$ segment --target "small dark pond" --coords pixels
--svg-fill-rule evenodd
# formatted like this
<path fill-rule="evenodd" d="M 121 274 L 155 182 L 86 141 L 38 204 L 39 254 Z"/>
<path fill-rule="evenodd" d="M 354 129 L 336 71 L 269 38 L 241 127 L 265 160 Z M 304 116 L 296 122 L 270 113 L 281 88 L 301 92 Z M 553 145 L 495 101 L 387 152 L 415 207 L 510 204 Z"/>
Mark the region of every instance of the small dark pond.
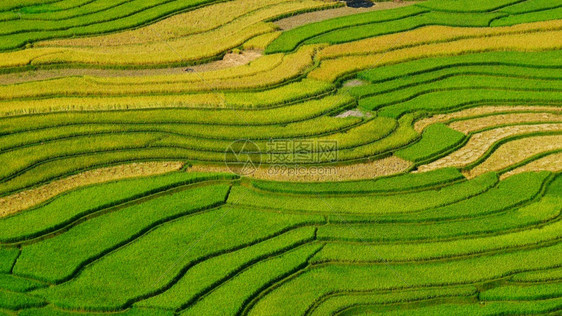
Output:
<path fill-rule="evenodd" d="M 348 7 L 357 8 L 364 8 L 371 7 L 374 5 L 373 2 L 372 2 L 368 0 L 345 0 L 346 4 Z"/>

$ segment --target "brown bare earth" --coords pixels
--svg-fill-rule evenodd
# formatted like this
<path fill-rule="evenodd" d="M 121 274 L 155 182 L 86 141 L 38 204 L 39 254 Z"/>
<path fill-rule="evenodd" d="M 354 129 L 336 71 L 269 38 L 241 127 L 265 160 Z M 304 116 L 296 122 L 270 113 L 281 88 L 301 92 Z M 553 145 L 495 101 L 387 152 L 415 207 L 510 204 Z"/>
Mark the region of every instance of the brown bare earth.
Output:
<path fill-rule="evenodd" d="M 51 79 L 64 77 L 77 76 L 110 77 L 152 76 L 180 74 L 185 73 L 187 67 L 176 67 L 172 68 L 150 69 L 100 69 L 88 68 L 66 69 L 50 69 L 30 71 L 18 73 L 0 74 L 0 84 L 13 84 L 25 82 Z M 237 53 L 228 53 L 220 60 L 199 65 L 189 67 L 190 71 L 199 72 L 218 70 L 247 64 L 262 56 L 262 52 L 255 50 L 250 50 Z"/>
<path fill-rule="evenodd" d="M 486 131 L 472 135 L 468 142 L 463 147 L 440 159 L 425 165 L 419 166 L 417 170 L 424 171 L 428 171 L 446 167 L 459 167 L 467 165 L 474 162 L 483 155 L 493 144 L 502 139 L 513 136 L 536 132 L 547 131 L 562 131 L 562 124 L 539 124 L 537 125 L 527 125 L 509 126 Z M 491 169 L 491 171 L 496 169 Z"/>
<path fill-rule="evenodd" d="M 280 29 L 285 30 L 292 29 L 305 24 L 321 21 L 337 17 L 372 11 L 392 9 L 409 5 L 419 2 L 420 1 L 403 1 L 399 2 L 376 2 L 373 7 L 365 8 L 360 8 L 342 7 L 311 12 L 285 18 L 274 22 Z"/>
<path fill-rule="evenodd" d="M 190 67 L 192 69 L 197 72 L 202 72 L 223 69 L 247 64 L 255 60 L 263 55 L 261 51 L 255 50 L 249 50 L 245 51 L 241 51 L 240 53 L 229 53 L 224 56 L 222 60 Z"/>
<path fill-rule="evenodd" d="M 295 181 L 299 182 L 306 181 L 339 181 L 365 179 L 370 179 L 381 176 L 385 176 L 404 172 L 411 167 L 412 163 L 397 157 L 394 156 L 370 162 L 350 165 L 307 167 L 297 166 L 286 166 L 260 167 L 248 177 L 259 179 L 279 181 Z M 188 169 L 188 171 L 199 172 L 230 172 L 229 168 L 225 166 L 194 165 Z"/>
<path fill-rule="evenodd" d="M 372 117 L 372 113 L 368 112 L 364 112 L 360 110 L 356 109 L 357 110 L 349 110 L 339 114 L 335 117 L 341 118 L 352 117 L 368 117 L 368 118 Z"/>
<path fill-rule="evenodd" d="M 508 177 L 513 175 L 530 171 L 537 171 L 542 170 L 554 172 L 558 172 L 562 171 L 562 152 L 553 154 L 540 158 L 522 166 L 514 169 L 501 175 L 500 178 L 502 180 Z"/>
<path fill-rule="evenodd" d="M 97 169 L 88 171 L 59 180 L 47 184 L 36 188 L 20 192 L 15 194 L 0 198 L 0 217 L 10 215 L 43 202 L 59 194 L 79 187 L 111 181 L 143 176 L 156 175 L 179 170 L 183 167 L 183 162 L 144 162 Z"/>
<path fill-rule="evenodd" d="M 451 113 L 435 115 L 434 116 L 417 121 L 414 126 L 415 130 L 421 133 L 429 125 L 436 123 L 447 123 L 456 119 L 472 117 L 496 113 L 523 112 L 555 112 L 562 113 L 562 108 L 550 106 L 480 106 Z"/>
<path fill-rule="evenodd" d="M 538 154 L 550 151 L 562 149 L 562 135 L 553 135 L 551 136 L 538 136 L 525 138 L 512 141 L 502 145 L 483 162 L 467 172 L 463 173 L 467 178 L 472 178 L 490 171 L 498 171 L 508 167 L 514 164 L 519 163 Z M 556 163 L 559 169 L 560 168 L 561 160 Z"/>
<path fill-rule="evenodd" d="M 353 80 L 349 80 L 345 82 L 344 81 L 343 87 L 353 87 L 360 86 L 366 84 L 366 82 L 358 79 L 351 79 Z"/>

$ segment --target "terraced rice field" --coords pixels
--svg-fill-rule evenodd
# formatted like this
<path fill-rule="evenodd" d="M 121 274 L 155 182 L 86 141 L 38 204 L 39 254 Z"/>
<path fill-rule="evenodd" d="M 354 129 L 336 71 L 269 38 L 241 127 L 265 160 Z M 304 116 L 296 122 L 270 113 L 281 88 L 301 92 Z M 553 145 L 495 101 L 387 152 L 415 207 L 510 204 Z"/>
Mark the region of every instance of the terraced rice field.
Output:
<path fill-rule="evenodd" d="M 562 0 L 432 0 L 401 3 L 377 3 L 369 10 L 345 8 L 345 2 L 321 0 L 5 0 L 0 3 L 0 315 L 517 315 L 562 313 Z"/>

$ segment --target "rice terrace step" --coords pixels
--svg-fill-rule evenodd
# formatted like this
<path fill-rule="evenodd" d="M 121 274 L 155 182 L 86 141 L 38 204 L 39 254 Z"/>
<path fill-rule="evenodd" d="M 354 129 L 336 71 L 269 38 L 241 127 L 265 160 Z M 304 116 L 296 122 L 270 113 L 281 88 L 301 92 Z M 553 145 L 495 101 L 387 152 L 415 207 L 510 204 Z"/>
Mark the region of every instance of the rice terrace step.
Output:
<path fill-rule="evenodd" d="M 0 316 L 347 315 L 562 315 L 562 0 L 4 0 L 0 2 Z"/>

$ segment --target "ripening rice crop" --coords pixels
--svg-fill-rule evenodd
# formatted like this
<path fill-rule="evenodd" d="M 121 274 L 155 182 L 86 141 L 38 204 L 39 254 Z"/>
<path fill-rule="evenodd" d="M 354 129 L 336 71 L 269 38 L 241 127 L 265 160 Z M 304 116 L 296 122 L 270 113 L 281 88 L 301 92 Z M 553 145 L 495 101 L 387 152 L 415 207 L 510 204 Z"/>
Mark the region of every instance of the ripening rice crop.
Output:
<path fill-rule="evenodd" d="M 459 39 L 441 43 L 427 44 L 410 48 L 403 48 L 396 50 L 389 54 L 383 52 L 362 56 L 353 56 L 324 60 L 319 68 L 312 71 L 308 77 L 332 81 L 343 75 L 351 72 L 382 65 L 396 63 L 415 59 L 464 54 L 487 51 L 499 51 L 503 50 L 526 51 L 535 51 L 552 49 L 556 49 L 562 44 L 560 40 L 560 31 L 555 30 L 535 33 L 512 34 L 477 38 Z"/>
<path fill-rule="evenodd" d="M 248 25 L 255 21 L 257 16 L 288 1 L 285 0 L 267 0 L 263 1 L 251 0 L 243 0 L 232 2 L 219 2 L 199 9 L 178 14 L 165 19 L 143 27 L 122 32 L 89 37 L 66 39 L 61 39 L 38 42 L 36 46 L 41 47 L 49 46 L 60 47 L 84 47 L 107 46 L 117 46 L 155 42 L 168 40 L 176 38 L 189 36 L 200 33 L 208 32 L 214 29 L 224 27 L 229 24 L 245 21 L 239 25 Z M 313 5 L 315 1 L 302 1 L 292 8 L 298 8 L 304 4 Z"/>
<path fill-rule="evenodd" d="M 514 165 L 523 164 L 527 161 L 538 158 L 546 154 L 560 152 L 562 149 L 562 136 L 558 135 L 547 135 L 543 136 L 538 136 L 528 137 L 511 141 L 499 146 L 493 153 L 482 162 L 466 172 L 469 177 L 477 176 L 490 170 L 497 171 L 507 169 Z"/>
<path fill-rule="evenodd" d="M 533 160 L 528 163 L 502 174 L 502 177 L 505 178 L 521 173 L 528 172 L 536 170 L 545 170 L 553 172 L 561 172 L 562 168 L 559 163 L 562 159 L 562 151 L 557 153 L 549 154 L 541 158 Z"/>
<path fill-rule="evenodd" d="M 0 197 L 0 217 L 5 216 L 30 207 L 45 201 L 62 193 L 83 186 L 120 179 L 125 179 L 134 177 L 154 175 L 175 171 L 182 167 L 184 163 L 178 162 L 144 162 L 104 168 L 84 172 L 70 177 L 51 182 L 40 187 L 24 191 L 5 197 Z"/>
<path fill-rule="evenodd" d="M 56 41 L 53 47 L 38 47 L 20 51 L 26 55 L 36 56 L 32 60 L 28 58 L 26 62 L 35 65 L 45 65 L 61 63 L 70 63 L 106 66 L 132 66 L 143 67 L 160 64 L 178 64 L 183 65 L 196 62 L 198 60 L 212 59 L 256 36 L 274 31 L 275 27 L 263 21 L 285 14 L 326 6 L 326 3 L 312 0 L 305 0 L 296 2 L 279 2 L 265 7 L 261 10 L 254 10 L 228 23 L 211 28 L 207 31 L 201 32 L 196 31 L 191 34 L 184 34 L 162 38 L 161 33 L 165 34 L 171 28 L 167 26 L 152 26 L 148 29 L 140 28 L 137 32 L 146 32 L 151 35 L 140 35 L 142 46 L 137 43 L 120 43 L 119 39 L 111 39 L 117 35 L 109 35 L 108 44 L 104 44 L 105 38 L 94 38 L 96 45 L 90 45 L 86 42 L 82 45 L 64 42 L 58 48 Z M 124 34 L 125 38 L 136 34 Z M 120 45 L 111 45 L 116 40 Z M 0 67 L 8 66 L 0 62 Z M 149 39 L 156 36 L 156 41 Z M 21 52 L 8 53 L 16 55 Z M 46 52 L 55 52 L 50 54 Z"/>
<path fill-rule="evenodd" d="M 510 113 L 514 113 L 513 115 L 522 115 L 529 114 L 530 116 L 543 115 L 537 113 L 545 113 L 544 115 L 550 117 L 554 114 L 558 115 L 562 109 L 555 106 L 530 106 L 514 105 L 512 106 L 481 106 L 469 108 L 459 111 L 443 114 L 439 114 L 416 121 L 414 126 L 416 130 L 421 132 L 426 127 L 434 123 L 438 123 L 461 122 L 473 119 L 478 120 L 479 116 L 482 120 L 487 122 L 488 118 L 492 118 L 496 115 L 502 115 L 501 113 L 505 113 L 504 115 L 512 115 Z"/>
<path fill-rule="evenodd" d="M 438 168 L 454 166 L 465 166 L 475 163 L 492 150 L 495 146 L 503 141 L 535 133 L 551 131 L 552 132 L 559 132 L 562 127 L 562 124 L 551 124 L 519 125 L 501 127 L 483 131 L 479 133 L 471 134 L 469 140 L 461 148 L 440 159 L 426 165 L 420 166 L 420 170 L 432 170 Z"/>
<path fill-rule="evenodd" d="M 44 0 L 5 0 L 0 3 L 0 109 L 0 314 L 30 316 L 105 314 L 129 316 L 219 315 L 492 314 L 557 314 L 562 307 L 562 242 L 561 92 L 562 2 L 543 0 L 434 0 L 375 7 L 357 15 L 355 9 L 345 8 L 296 17 L 320 21 L 285 29 L 275 20 L 308 11 L 344 6 L 339 2 L 315 0 Z"/>

